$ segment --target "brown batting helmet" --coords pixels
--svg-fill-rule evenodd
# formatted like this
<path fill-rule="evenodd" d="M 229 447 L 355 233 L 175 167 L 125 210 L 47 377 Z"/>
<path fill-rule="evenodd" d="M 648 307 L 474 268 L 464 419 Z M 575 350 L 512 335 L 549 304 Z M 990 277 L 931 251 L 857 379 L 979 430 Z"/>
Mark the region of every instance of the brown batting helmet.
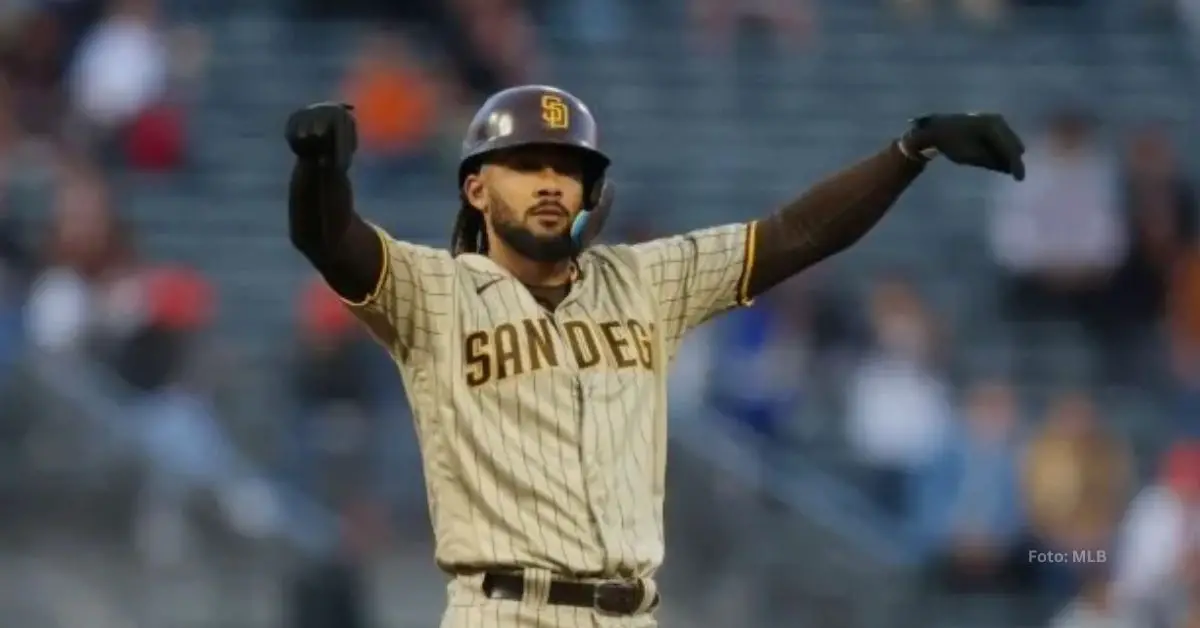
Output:
<path fill-rule="evenodd" d="M 488 98 L 474 116 L 464 137 L 458 177 L 460 192 L 468 175 L 477 171 L 488 155 L 500 150 L 535 145 L 554 145 L 570 147 L 579 151 L 584 159 L 585 211 L 580 214 L 572 228 L 572 236 L 581 248 L 599 232 L 611 203 L 613 190 L 605 180 L 605 174 L 611 160 L 599 150 L 597 124 L 588 107 L 578 98 L 562 89 L 545 85 L 524 85 L 503 90 Z M 462 229 L 474 211 L 464 200 L 452 246 L 456 252 L 485 252 L 486 243 L 472 247 Z"/>

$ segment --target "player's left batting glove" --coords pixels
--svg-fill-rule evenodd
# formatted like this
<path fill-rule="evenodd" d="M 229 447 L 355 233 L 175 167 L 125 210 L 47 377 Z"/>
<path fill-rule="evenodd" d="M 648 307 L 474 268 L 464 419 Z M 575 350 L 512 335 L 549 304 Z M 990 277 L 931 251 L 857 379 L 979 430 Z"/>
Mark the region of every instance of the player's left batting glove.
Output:
<path fill-rule="evenodd" d="M 913 120 L 909 129 L 900 140 L 900 149 L 912 159 L 927 161 L 940 154 L 956 164 L 982 168 L 1010 175 L 1019 181 L 1025 179 L 1025 167 L 1023 162 L 1024 144 L 1002 116 L 998 114 L 982 113 L 966 114 L 936 114 L 924 116 Z"/>

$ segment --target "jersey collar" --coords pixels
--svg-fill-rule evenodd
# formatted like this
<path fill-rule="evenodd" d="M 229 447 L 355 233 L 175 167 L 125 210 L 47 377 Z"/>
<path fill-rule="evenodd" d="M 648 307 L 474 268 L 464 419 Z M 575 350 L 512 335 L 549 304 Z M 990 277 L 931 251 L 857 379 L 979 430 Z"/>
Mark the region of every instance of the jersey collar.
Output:
<path fill-rule="evenodd" d="M 501 279 L 508 279 L 517 280 L 511 273 L 487 256 L 475 253 L 459 254 L 458 259 L 472 271 L 476 281 L 476 289 L 481 291 Z M 584 274 L 578 259 L 573 260 L 569 272 L 569 281 L 573 283 L 583 278 Z"/>

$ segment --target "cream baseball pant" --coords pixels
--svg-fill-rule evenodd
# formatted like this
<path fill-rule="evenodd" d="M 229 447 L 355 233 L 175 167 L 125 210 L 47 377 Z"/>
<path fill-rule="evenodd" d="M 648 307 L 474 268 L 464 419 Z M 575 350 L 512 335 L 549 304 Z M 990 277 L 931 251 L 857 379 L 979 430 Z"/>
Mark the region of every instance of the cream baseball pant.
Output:
<path fill-rule="evenodd" d="M 545 600 L 550 579 L 549 572 L 526 570 L 526 600 L 489 599 L 482 590 L 483 574 L 455 577 L 448 585 L 446 610 L 440 628 L 657 628 L 657 623 L 651 612 L 622 616 L 609 615 L 593 609 L 549 604 L 538 599 Z"/>

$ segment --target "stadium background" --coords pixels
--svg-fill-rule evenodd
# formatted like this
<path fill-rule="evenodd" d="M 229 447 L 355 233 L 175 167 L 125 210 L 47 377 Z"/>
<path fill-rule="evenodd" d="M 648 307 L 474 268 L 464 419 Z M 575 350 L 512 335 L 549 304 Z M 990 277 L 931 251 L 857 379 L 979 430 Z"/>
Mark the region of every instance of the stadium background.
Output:
<path fill-rule="evenodd" d="M 1030 180 L 1016 192 L 992 176 L 937 164 L 860 246 L 690 339 L 674 375 L 665 622 L 686 626 L 1037 626 L 1100 626 L 1151 626 L 1145 619 L 1103 624 L 1105 594 L 1116 591 L 1169 626 L 1193 625 L 1195 561 L 1182 534 L 1144 534 L 1146 521 L 1166 521 L 1200 473 L 1191 439 L 1200 424 L 1200 263 L 1191 172 L 1197 130 L 1195 1 L 877 0 L 427 0 L 420 2 L 241 0 L 23 0 L 0 7 L 0 509 L 0 607 L 6 624 L 34 627 L 433 626 L 441 609 L 443 577 L 434 569 L 417 452 L 398 381 L 381 353 L 368 346 L 286 241 L 284 200 L 289 158 L 280 134 L 289 109 L 318 99 L 346 99 L 357 104 L 364 144 L 356 165 L 359 209 L 403 238 L 440 246 L 449 238 L 458 134 L 482 95 L 511 83 L 550 82 L 578 93 L 597 113 L 622 191 L 608 236 L 628 240 L 762 215 L 825 173 L 884 144 L 916 113 L 999 110 L 1028 138 Z M 1030 562 L 1028 548 L 1087 549 L 1064 566 Z M 1178 564 L 1143 565 L 1155 550 L 1179 557 Z"/>

